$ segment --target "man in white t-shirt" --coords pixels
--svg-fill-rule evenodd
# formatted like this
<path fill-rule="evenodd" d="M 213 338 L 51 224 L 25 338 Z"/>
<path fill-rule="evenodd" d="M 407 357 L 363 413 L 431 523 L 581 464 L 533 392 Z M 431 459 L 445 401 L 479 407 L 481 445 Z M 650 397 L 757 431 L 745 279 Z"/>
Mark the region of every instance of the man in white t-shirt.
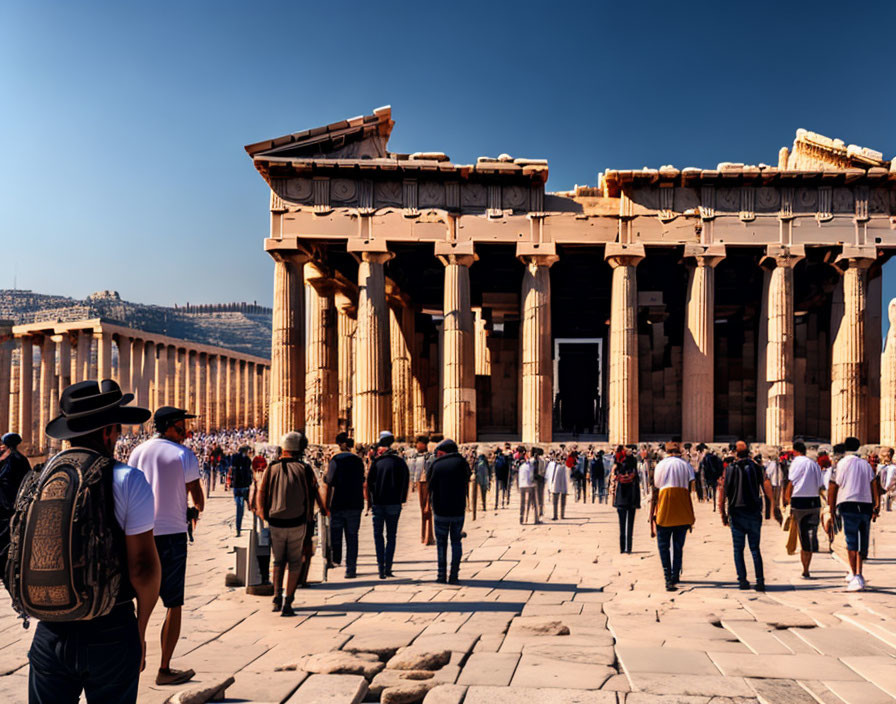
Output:
<path fill-rule="evenodd" d="M 885 505 L 886 511 L 892 511 L 892 503 L 896 494 L 896 465 L 893 464 L 893 448 L 881 448 L 880 455 L 880 463 L 878 467 L 878 476 L 880 484 L 881 495 Z"/>
<path fill-rule="evenodd" d="M 145 629 L 158 597 L 161 571 L 153 539 L 153 494 L 142 473 L 130 466 L 115 461 L 112 470 L 112 488 L 115 520 L 123 533 L 125 553 L 122 560 L 121 581 L 115 606 L 105 615 L 90 620 L 62 622 L 39 622 L 29 652 L 30 669 L 28 684 L 29 701 L 35 703 L 78 704 L 83 690 L 88 702 L 101 701 L 131 704 L 137 701 L 139 677 L 145 663 Z M 70 442 L 72 449 L 85 448 L 111 458 L 123 424 L 131 425 L 145 422 L 151 416 L 148 410 L 127 405 L 133 398 L 133 394 L 123 394 L 117 383 L 111 380 L 86 380 L 65 388 L 60 399 L 60 415 L 46 426 L 47 436 Z M 138 604 L 135 615 L 134 598 Z"/>
<path fill-rule="evenodd" d="M 877 479 L 869 463 L 857 455 L 861 443 L 856 437 L 849 437 L 844 441 L 845 455 L 838 463 L 829 486 L 828 499 L 832 513 L 836 510 L 840 517 L 848 553 L 850 572 L 847 576 L 848 582 L 847 591 L 862 591 L 866 585 L 862 572 L 862 563 L 867 557 L 871 523 L 878 517 L 880 508 L 880 497 Z"/>
<path fill-rule="evenodd" d="M 784 489 L 783 504 L 791 506 L 791 520 L 797 523 L 801 548 L 802 576 L 805 580 L 810 578 L 809 569 L 813 552 L 818 552 L 817 532 L 819 524 L 821 504 L 821 491 L 824 487 L 822 470 L 816 462 L 806 456 L 806 445 L 800 441 L 794 441 L 793 446 L 794 458 L 790 464 L 788 479 Z"/>
<path fill-rule="evenodd" d="M 518 474 L 518 485 L 520 492 L 520 523 L 522 524 L 526 521 L 529 508 L 533 509 L 534 515 L 534 523 L 540 523 L 535 493 L 536 491 L 536 485 L 534 475 L 535 471 L 534 467 L 537 461 L 537 458 L 534 453 L 536 448 L 532 448 L 529 452 L 527 458 L 520 464 Z"/>
<path fill-rule="evenodd" d="M 187 550 L 187 492 L 191 497 L 195 507 L 200 513 L 204 508 L 204 498 L 201 487 L 198 461 L 193 451 L 181 444 L 187 438 L 186 420 L 197 417 L 181 409 L 167 406 L 157 409 L 154 418 L 157 435 L 137 447 L 130 456 L 130 463 L 140 469 L 153 489 L 155 500 L 155 540 L 162 568 L 161 599 L 168 610 L 161 632 L 161 659 L 156 681 L 159 685 L 183 684 L 196 674 L 193 670 L 178 671 L 170 669 L 170 662 L 180 634 L 184 597 Z"/>

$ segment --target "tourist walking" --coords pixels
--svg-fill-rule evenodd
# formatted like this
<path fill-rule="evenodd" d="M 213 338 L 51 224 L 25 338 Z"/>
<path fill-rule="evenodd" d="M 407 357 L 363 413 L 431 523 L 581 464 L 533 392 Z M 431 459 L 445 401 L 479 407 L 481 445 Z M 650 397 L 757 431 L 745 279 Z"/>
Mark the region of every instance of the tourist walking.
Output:
<path fill-rule="evenodd" d="M 603 504 L 604 482 L 604 468 L 603 461 L 604 453 L 600 449 L 596 454 L 592 456 L 590 463 L 590 475 L 592 490 L 592 503 L 594 503 L 596 496 Z"/>
<path fill-rule="evenodd" d="M 783 495 L 783 506 L 790 506 L 791 520 L 796 526 L 801 550 L 802 578 L 810 579 L 810 565 L 813 553 L 818 551 L 818 543 L 817 532 L 820 521 L 821 501 L 821 494 L 824 487 L 822 472 L 818 464 L 806 456 L 806 445 L 800 441 L 793 441 L 793 459 L 790 465 L 788 476 Z"/>
<path fill-rule="evenodd" d="M 272 610 L 286 617 L 294 615 L 293 603 L 295 592 L 300 582 L 306 557 L 305 552 L 306 534 L 312 524 L 314 513 L 314 503 L 317 502 L 322 512 L 326 515 L 327 509 L 319 494 L 317 480 L 312 469 L 303 459 L 308 442 L 306 436 L 299 432 L 289 432 L 282 436 L 279 443 L 281 453 L 280 458 L 270 463 L 265 470 L 257 494 L 257 511 L 270 526 L 274 591 Z M 288 566 L 288 576 L 284 591 L 284 576 Z"/>
<path fill-rule="evenodd" d="M 358 540 L 361 517 L 364 506 L 363 488 L 364 484 L 364 465 L 362 459 L 351 451 L 354 443 L 347 433 L 341 431 L 335 439 L 340 451 L 333 456 L 329 463 L 327 472 L 324 479 L 325 487 L 324 503 L 329 512 L 329 549 L 333 566 L 339 565 L 342 561 L 343 535 L 345 542 L 345 579 L 354 579 L 357 574 Z"/>
<path fill-rule="evenodd" d="M 509 487 L 510 471 L 512 459 L 509 452 L 509 443 L 502 452 L 500 447 L 495 447 L 494 477 L 495 475 L 495 511 L 499 506 L 499 501 L 502 508 L 509 505 Z"/>
<path fill-rule="evenodd" d="M 770 503 L 774 503 L 771 482 L 761 466 L 750 458 L 748 445 L 743 441 L 737 441 L 735 448 L 735 461 L 725 468 L 718 494 L 719 509 L 723 526 L 730 526 L 733 544 L 734 560 L 739 588 L 745 590 L 750 588 L 744 557 L 745 543 L 748 543 L 752 555 L 755 577 L 755 591 L 765 592 L 764 572 L 760 546 L 762 519 L 762 493 Z M 780 510 L 775 515 L 780 521 Z"/>
<path fill-rule="evenodd" d="M 376 447 L 377 456 L 371 462 L 365 486 L 365 495 L 368 507 L 372 511 L 374 539 L 379 576 L 380 580 L 393 576 L 392 569 L 396 543 L 397 529 L 402 507 L 407 498 L 409 486 L 409 469 L 406 462 L 391 447 L 394 442 L 394 436 L 388 431 L 382 431 Z M 385 541 L 382 535 L 385 528 Z"/>
<path fill-rule="evenodd" d="M 705 491 L 707 499 L 712 503 L 714 513 L 718 509 L 716 500 L 718 483 L 721 478 L 724 471 L 724 466 L 721 458 L 705 445 L 701 443 L 697 449 L 702 452 L 702 456 L 700 460 L 700 466 L 705 482 Z"/>
<path fill-rule="evenodd" d="M 627 452 L 622 462 L 617 462 L 611 477 L 610 493 L 612 504 L 617 511 L 619 520 L 619 527 L 620 553 L 632 554 L 633 531 L 636 511 L 641 507 L 641 496 L 640 477 L 636 460 L 632 453 Z"/>
<path fill-rule="evenodd" d="M 480 495 L 483 512 L 487 509 L 486 501 L 488 492 L 490 487 L 490 478 L 491 470 L 486 452 L 488 452 L 484 446 L 479 446 L 476 463 L 475 479 Z"/>
<path fill-rule="evenodd" d="M 547 489 L 551 496 L 553 511 L 552 521 L 558 520 L 558 504 L 560 511 L 560 519 L 566 519 L 565 512 L 568 494 L 569 476 L 569 470 L 567 464 L 562 461 L 553 459 L 547 463 L 546 474 L 546 481 Z"/>
<path fill-rule="evenodd" d="M 535 495 L 537 506 L 537 510 L 539 519 L 543 516 L 544 512 L 545 492 L 546 480 L 545 482 L 546 466 L 546 461 L 541 447 L 532 447 L 531 458 L 533 466 L 533 478 L 535 485 Z"/>
<path fill-rule="evenodd" d="M 524 524 L 528 519 L 529 510 L 531 509 L 533 514 L 533 521 L 536 525 L 540 523 L 536 494 L 537 488 L 534 476 L 537 461 L 533 451 L 537 448 L 532 448 L 525 459 L 520 463 L 518 471 L 518 484 L 520 496 L 520 524 Z"/>
<path fill-rule="evenodd" d="M 135 448 L 130 457 L 130 463 L 142 471 L 153 490 L 155 511 L 154 537 L 162 570 L 160 596 L 167 611 L 161 634 L 161 660 L 155 684 L 168 685 L 182 684 L 196 675 L 192 669 L 182 671 L 170 669 L 170 662 L 180 636 L 184 598 L 187 555 L 187 530 L 188 493 L 196 509 L 200 512 L 204 509 L 204 497 L 200 483 L 198 461 L 193 451 L 183 445 L 188 433 L 185 421 L 197 417 L 186 410 L 164 405 L 154 413 L 155 436 Z"/>
<path fill-rule="evenodd" d="M 666 457 L 659 462 L 654 469 L 654 473 L 649 520 L 651 528 L 651 537 L 656 537 L 664 574 L 667 591 L 676 591 L 682 567 L 683 555 L 683 548 L 688 531 L 692 530 L 695 520 L 691 492 L 694 488 L 695 477 L 693 468 L 681 458 L 681 447 L 679 442 L 673 441 L 665 444 Z"/>
<path fill-rule="evenodd" d="M 650 466 L 649 451 L 646 446 L 642 446 L 639 451 L 639 455 L 637 461 L 637 469 L 642 493 L 646 495 L 649 491 L 650 483 Z"/>
<path fill-rule="evenodd" d="M 245 507 L 248 501 L 249 490 L 252 483 L 252 464 L 248 454 L 249 446 L 243 446 L 231 457 L 230 472 L 230 485 L 236 506 L 235 527 L 237 537 L 241 536 L 241 528 Z"/>
<path fill-rule="evenodd" d="M 432 514 L 429 505 L 427 479 L 427 470 L 432 460 L 432 453 L 428 452 L 429 437 L 421 435 L 416 438 L 416 451 L 413 459 L 414 467 L 413 475 L 417 477 L 418 491 L 418 497 L 421 513 L 421 542 L 427 546 L 435 544 Z"/>
<path fill-rule="evenodd" d="M 880 463 L 877 471 L 880 487 L 880 493 L 887 512 L 891 511 L 894 495 L 896 495 L 896 465 L 893 464 L 893 448 L 886 447 L 881 449 L 880 454 Z"/>
<path fill-rule="evenodd" d="M 471 471 L 468 463 L 459 453 L 456 443 L 449 439 L 444 439 L 436 448 L 436 456 L 428 470 L 427 482 L 429 490 L 429 500 L 434 522 L 437 552 L 437 582 L 442 583 L 457 584 L 459 580 L 459 569 L 462 553 L 462 542 L 468 486 L 470 481 Z M 449 539 L 451 544 L 451 563 L 449 572 L 447 564 L 447 550 Z"/>
<path fill-rule="evenodd" d="M 113 453 L 123 424 L 142 424 L 151 417 L 151 411 L 129 405 L 134 395 L 124 394 L 113 380 L 87 380 L 65 388 L 59 402 L 61 414 L 46 426 L 47 436 L 69 442 L 69 448 L 50 459 L 43 467 L 49 471 L 62 463 L 76 463 L 84 471 L 97 460 L 102 460 L 103 487 L 111 486 L 114 514 L 100 513 L 100 521 L 93 525 L 92 536 L 100 536 L 103 528 L 110 529 L 124 547 L 119 560 L 99 566 L 101 578 L 117 577 L 121 580 L 110 611 L 87 620 L 39 620 L 29 652 L 28 697 L 30 704 L 78 704 L 82 690 L 88 702 L 133 704 L 137 700 L 139 676 L 145 665 L 145 630 L 158 597 L 161 572 L 153 535 L 154 511 L 152 490 L 141 471 L 114 460 Z M 25 565 L 34 551 L 61 555 L 64 566 L 56 575 L 63 577 L 59 588 L 68 592 L 73 578 L 85 579 L 96 597 L 105 597 L 109 582 L 98 583 L 92 571 L 70 561 L 65 536 L 61 532 L 24 536 L 14 562 Z M 21 585 L 12 592 L 27 593 L 30 573 L 17 570 Z M 68 498 L 69 509 L 76 512 L 75 499 L 84 497 L 83 486 Z M 40 501 L 37 483 L 25 504 L 31 506 Z M 75 601 L 82 604 L 86 594 L 68 594 Z M 32 594 L 30 606 L 43 606 Z M 84 530 L 70 538 L 84 541 Z M 97 484 L 88 490 L 96 497 Z M 40 587 L 52 586 L 42 580 Z M 55 611 L 54 603 L 45 605 Z"/>
<path fill-rule="evenodd" d="M 23 438 L 16 433 L 10 432 L 3 435 L 0 439 L 0 580 L 5 581 L 5 572 L 7 557 L 10 541 L 10 520 L 15 511 L 16 498 L 20 486 L 23 480 L 31 471 L 31 466 L 27 458 L 17 450 Z"/>
<path fill-rule="evenodd" d="M 880 498 L 877 479 L 869 463 L 857 455 L 861 443 L 856 437 L 848 437 L 844 442 L 844 456 L 838 461 L 828 488 L 828 501 L 832 514 L 836 512 L 842 525 L 848 554 L 849 570 L 847 577 L 847 591 L 863 591 L 866 585 L 863 573 L 863 562 L 867 558 L 870 535 L 871 523 L 877 519 L 880 511 Z"/>
<path fill-rule="evenodd" d="M 766 519 L 770 519 L 774 511 L 780 511 L 781 499 L 785 477 L 784 468 L 781 460 L 777 453 L 770 453 L 768 461 L 765 467 L 765 473 L 770 482 L 772 489 L 772 497 L 766 502 L 765 515 Z"/>
<path fill-rule="evenodd" d="M 607 487 L 608 480 L 612 472 L 614 464 L 614 454 L 612 450 L 603 453 L 602 459 L 603 469 L 601 480 L 601 490 L 600 503 L 607 503 L 607 498 L 608 494 Z"/>

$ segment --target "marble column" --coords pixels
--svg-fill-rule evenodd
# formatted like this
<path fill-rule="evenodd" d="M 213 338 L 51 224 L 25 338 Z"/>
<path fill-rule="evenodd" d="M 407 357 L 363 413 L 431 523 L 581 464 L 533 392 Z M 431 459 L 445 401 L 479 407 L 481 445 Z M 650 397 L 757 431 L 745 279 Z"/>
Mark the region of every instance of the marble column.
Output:
<path fill-rule="evenodd" d="M 384 265 L 393 255 L 388 252 L 362 252 L 360 256 L 358 276 L 359 289 L 358 314 L 355 350 L 355 382 L 353 398 L 353 417 L 356 441 L 365 444 L 375 443 L 380 431 L 391 428 L 391 374 L 389 366 L 389 317 L 385 294 L 385 280 Z"/>
<path fill-rule="evenodd" d="M 254 393 L 255 364 L 247 361 L 244 379 L 244 395 L 245 403 L 243 424 L 246 428 L 255 426 L 255 413 L 254 404 L 255 400 Z"/>
<path fill-rule="evenodd" d="M 607 245 L 605 257 L 612 268 L 611 306 L 609 352 L 609 443 L 613 446 L 620 444 L 624 445 L 639 442 L 638 331 L 637 327 L 638 301 L 636 267 L 646 254 L 643 245 Z"/>
<path fill-rule="evenodd" d="M 304 314 L 303 267 L 308 258 L 297 252 L 275 251 L 270 254 L 275 259 L 274 282 L 274 303 L 272 321 L 271 378 L 269 418 L 269 440 L 275 444 L 284 433 L 304 427 L 305 321 Z"/>
<path fill-rule="evenodd" d="M 793 272 L 795 266 L 804 256 L 804 250 L 800 247 L 769 246 L 763 264 L 771 269 L 769 284 L 768 301 L 766 364 L 766 380 L 769 385 L 766 415 L 766 445 L 781 446 L 792 441 L 795 430 L 794 395 L 794 295 Z"/>
<path fill-rule="evenodd" d="M 209 413 L 207 399 L 207 358 L 205 354 L 197 351 L 195 354 L 196 365 L 195 372 L 195 388 L 194 399 L 195 407 L 199 416 L 198 427 L 207 432 L 210 428 L 208 413 Z"/>
<path fill-rule="evenodd" d="M 876 266 L 869 269 L 866 292 L 864 383 L 862 393 L 865 400 L 865 429 L 862 439 L 866 444 L 877 444 L 880 440 L 881 361 L 882 339 L 882 269 Z"/>
<path fill-rule="evenodd" d="M 235 360 L 235 377 L 236 389 L 235 393 L 236 399 L 236 414 L 235 425 L 238 427 L 247 427 L 245 420 L 246 405 L 245 384 L 245 380 L 248 366 L 245 360 Z"/>
<path fill-rule="evenodd" d="M 470 267 L 477 258 L 472 254 L 446 254 L 439 257 L 445 267 L 443 310 L 444 317 L 443 330 L 443 421 L 442 426 L 444 435 L 460 444 L 474 441 L 476 436 L 476 410 L 474 336 L 470 288 Z"/>
<path fill-rule="evenodd" d="M 135 387 L 132 381 L 132 370 L 131 359 L 132 343 L 131 338 L 119 335 L 117 339 L 118 353 L 118 362 L 117 371 L 115 377 L 119 384 L 125 392 L 133 392 Z"/>
<path fill-rule="evenodd" d="M 689 273 L 683 346 L 682 437 L 685 441 L 711 443 L 714 435 L 714 282 L 715 267 L 724 257 L 724 247 L 685 246 L 685 256 L 689 264 Z"/>
<path fill-rule="evenodd" d="M 206 412 L 208 419 L 208 426 L 210 431 L 214 431 L 219 427 L 218 418 L 218 380 L 217 356 L 208 353 L 206 368 Z"/>
<path fill-rule="evenodd" d="M 155 367 L 154 380 L 155 390 L 154 394 L 153 411 L 162 406 L 167 405 L 167 386 L 168 372 L 167 367 L 168 363 L 167 346 L 157 344 L 155 347 Z"/>
<path fill-rule="evenodd" d="M 414 311 L 406 301 L 390 305 L 390 339 L 392 372 L 391 376 L 392 392 L 392 430 L 396 437 L 409 443 L 413 442 L 414 431 L 412 385 L 412 364 L 414 344 Z"/>
<path fill-rule="evenodd" d="M 93 339 L 93 334 L 91 330 L 79 330 L 77 334 L 76 366 L 77 370 L 76 378 L 73 379 L 74 382 L 79 382 L 90 378 L 91 356 L 91 350 Z"/>
<path fill-rule="evenodd" d="M 133 338 L 131 341 L 131 349 L 130 356 L 131 362 L 130 385 L 130 391 L 135 394 L 136 400 L 136 404 L 141 407 L 148 408 L 148 399 L 145 398 L 143 392 L 143 373 L 144 341 L 141 339 Z"/>
<path fill-rule="evenodd" d="M 71 341 L 68 333 L 66 332 L 54 336 L 54 341 L 57 345 L 59 370 L 58 375 L 58 389 L 57 393 L 61 396 L 62 391 L 72 384 L 71 375 Z"/>
<path fill-rule="evenodd" d="M 41 347 L 40 362 L 40 409 L 38 433 L 38 449 L 42 453 L 48 449 L 48 440 L 45 430 L 47 424 L 52 419 L 53 403 L 53 396 L 56 395 L 57 385 L 55 374 L 56 364 L 56 347 L 51 335 L 44 335 Z"/>
<path fill-rule="evenodd" d="M 252 381 L 253 387 L 253 408 L 252 425 L 258 429 L 264 425 L 263 416 L 264 400 L 262 392 L 263 369 L 262 365 L 255 364 Z"/>
<path fill-rule="evenodd" d="M 98 376 L 100 380 L 112 378 L 112 333 L 104 331 L 96 334 L 97 344 L 97 354 Z"/>
<path fill-rule="evenodd" d="M 234 424 L 233 421 L 233 409 L 232 378 L 233 370 L 231 358 L 225 357 L 219 357 L 219 383 L 222 389 L 221 398 L 223 403 L 222 416 L 222 423 L 225 428 L 232 428 Z"/>
<path fill-rule="evenodd" d="M 187 409 L 186 392 L 187 362 L 185 358 L 186 354 L 185 350 L 176 347 L 171 349 L 173 352 L 174 365 L 173 376 L 173 392 L 171 405 L 183 409 Z"/>
<path fill-rule="evenodd" d="M 558 260 L 555 254 L 526 254 L 519 256 L 524 265 L 521 299 L 521 414 L 522 442 L 527 443 L 548 443 L 552 442 L 553 417 L 553 401 L 552 397 L 553 375 L 552 355 L 550 267 Z"/>
<path fill-rule="evenodd" d="M 305 398 L 305 428 L 309 442 L 315 444 L 332 443 L 338 430 L 338 363 L 337 318 L 335 303 L 335 284 L 326 271 L 309 262 L 304 268 L 305 284 L 305 296 L 308 313 L 308 323 L 306 351 Z"/>
<path fill-rule="evenodd" d="M 177 349 L 173 346 L 167 344 L 165 348 L 166 356 L 166 372 L 165 395 L 165 403 L 170 406 L 176 406 L 175 388 Z"/>
<path fill-rule="evenodd" d="M 23 440 L 25 446 L 33 444 L 33 347 L 34 339 L 28 335 L 22 335 L 21 341 L 19 396 L 19 433 Z"/>
<path fill-rule="evenodd" d="M 353 384 L 354 368 L 354 343 L 357 326 L 357 307 L 349 297 L 342 293 L 336 293 L 335 302 L 337 310 L 338 358 L 338 413 L 341 429 L 348 431 L 352 426 Z"/>
<path fill-rule="evenodd" d="M 896 297 L 889 302 L 887 313 L 888 313 L 889 326 L 881 359 L 880 431 L 880 445 L 892 447 L 896 446 Z"/>
<path fill-rule="evenodd" d="M 866 287 L 868 269 L 874 260 L 870 258 L 841 256 L 837 263 L 844 267 L 842 279 L 843 299 L 842 317 L 832 321 L 831 434 L 831 443 L 840 443 L 847 437 L 856 437 L 863 443 L 867 442 L 865 406 L 862 390 L 864 380 Z"/>
<path fill-rule="evenodd" d="M 185 401 L 185 407 L 189 409 L 198 416 L 199 414 L 199 355 L 198 351 L 187 349 L 185 353 L 186 378 Z M 201 421 L 195 425 L 198 428 Z"/>
<path fill-rule="evenodd" d="M 12 323 L 4 321 L 0 326 L 0 428 L 0 432 L 5 432 L 13 427 L 10 416 L 10 408 L 12 388 L 12 352 L 13 342 Z"/>

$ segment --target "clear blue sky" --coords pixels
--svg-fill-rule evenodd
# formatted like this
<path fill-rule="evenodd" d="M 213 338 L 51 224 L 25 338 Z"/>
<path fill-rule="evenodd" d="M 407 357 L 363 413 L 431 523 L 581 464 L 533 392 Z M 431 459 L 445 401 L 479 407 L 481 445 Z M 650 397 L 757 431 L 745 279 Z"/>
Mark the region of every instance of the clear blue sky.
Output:
<path fill-rule="evenodd" d="M 0 6 L 1 169 L 0 174 L 0 288 L 17 287 L 76 296 L 109 287 L 130 300 L 153 303 L 271 300 L 272 264 L 261 248 L 268 226 L 266 187 L 242 149 L 244 144 L 324 124 L 391 103 L 397 124 L 390 144 L 394 151 L 440 150 L 461 163 L 502 152 L 551 160 L 550 190 L 595 183 L 599 170 L 664 165 L 712 167 L 719 161 L 775 162 L 779 147 L 790 144 L 798 126 L 896 155 L 896 99 L 893 45 L 896 2 L 791 2 L 393 2 L 46 2 L 9 0 Z M 896 294 L 896 269 L 885 277 L 885 301 Z"/>

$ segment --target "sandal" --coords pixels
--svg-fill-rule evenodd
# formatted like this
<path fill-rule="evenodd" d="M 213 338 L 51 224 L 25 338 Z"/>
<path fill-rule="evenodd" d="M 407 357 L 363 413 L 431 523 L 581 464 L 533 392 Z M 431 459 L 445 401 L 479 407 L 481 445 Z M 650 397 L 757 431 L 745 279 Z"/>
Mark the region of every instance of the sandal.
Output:
<path fill-rule="evenodd" d="M 185 683 L 192 679 L 195 675 L 195 671 L 191 669 L 185 670 L 180 670 L 168 669 L 167 671 L 159 670 L 156 679 L 156 685 L 177 685 Z"/>

